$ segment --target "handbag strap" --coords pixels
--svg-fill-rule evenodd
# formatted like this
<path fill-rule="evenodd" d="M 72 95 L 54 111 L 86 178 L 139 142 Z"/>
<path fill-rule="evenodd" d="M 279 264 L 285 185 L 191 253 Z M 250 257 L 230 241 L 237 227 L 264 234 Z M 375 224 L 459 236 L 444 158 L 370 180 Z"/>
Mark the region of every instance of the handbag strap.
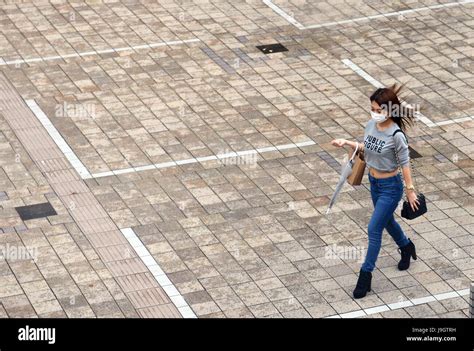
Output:
<path fill-rule="evenodd" d="M 416 178 L 413 171 L 411 170 L 413 169 L 411 166 L 412 160 L 410 156 L 409 158 L 409 165 L 413 181 L 414 181 L 415 185 L 415 187 L 417 187 Z M 392 137 L 395 137 L 396 134 L 400 132 L 403 134 L 408 144 L 408 139 L 406 135 L 403 131 L 403 130 L 399 128 L 393 132 Z M 401 165 L 399 159 L 398 154 L 395 147 L 394 152 L 395 150 L 395 155 L 397 160 L 398 166 L 400 169 L 402 177 L 403 177 L 403 174 Z"/>
<path fill-rule="evenodd" d="M 408 144 L 408 139 L 406 135 L 403 131 L 402 129 L 398 128 L 397 131 L 396 129 L 392 135 L 394 137 L 397 133 L 401 132 L 404 136 L 407 141 Z"/>

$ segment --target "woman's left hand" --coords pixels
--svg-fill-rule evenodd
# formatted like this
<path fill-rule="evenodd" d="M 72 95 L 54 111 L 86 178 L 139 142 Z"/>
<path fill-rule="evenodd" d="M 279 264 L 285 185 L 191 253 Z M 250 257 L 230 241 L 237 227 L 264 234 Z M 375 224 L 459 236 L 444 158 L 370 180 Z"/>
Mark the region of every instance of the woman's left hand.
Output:
<path fill-rule="evenodd" d="M 417 197 L 416 192 L 412 190 L 408 190 L 410 191 L 407 191 L 407 199 L 413 211 L 415 211 L 418 209 L 419 201 Z"/>

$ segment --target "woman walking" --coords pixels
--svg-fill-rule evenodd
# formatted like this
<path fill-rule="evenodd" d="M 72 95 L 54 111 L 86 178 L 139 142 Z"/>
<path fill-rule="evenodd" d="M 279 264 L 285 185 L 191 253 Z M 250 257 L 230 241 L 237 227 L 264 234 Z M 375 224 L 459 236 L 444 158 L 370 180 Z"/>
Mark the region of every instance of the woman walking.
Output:
<path fill-rule="evenodd" d="M 381 246 L 383 228 L 387 230 L 398 246 L 401 254 L 401 259 L 398 265 L 398 270 L 407 270 L 410 265 L 410 258 L 417 259 L 415 245 L 406 236 L 400 226 L 395 220 L 394 213 L 403 194 L 403 182 L 398 169 L 400 165 L 405 183 L 406 197 L 413 210 L 417 210 L 419 204 L 411 176 L 408 143 L 404 133 L 408 127 L 413 125 L 412 111 L 402 106 L 397 95 L 401 88 L 394 85 L 389 88 L 379 88 L 370 96 L 371 108 L 371 118 L 366 125 L 363 144 L 359 143 L 359 149 L 363 153 L 369 172 L 370 189 L 374 210 L 368 226 L 368 248 L 353 295 L 355 299 L 364 297 L 371 289 L 372 270 L 374 270 Z M 336 139 L 331 142 L 333 146 L 342 147 L 348 144 L 354 151 L 358 143 L 342 139 Z"/>

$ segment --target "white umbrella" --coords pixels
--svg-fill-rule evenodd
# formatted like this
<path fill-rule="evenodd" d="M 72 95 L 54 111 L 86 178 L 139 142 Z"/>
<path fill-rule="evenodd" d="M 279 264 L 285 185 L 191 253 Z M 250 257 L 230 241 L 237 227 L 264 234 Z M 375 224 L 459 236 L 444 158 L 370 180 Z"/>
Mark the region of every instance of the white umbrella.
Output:
<path fill-rule="evenodd" d="M 341 169 L 341 176 L 334 192 L 331 199 L 327 209 L 326 214 L 328 214 L 333 206 L 340 191 L 347 180 L 347 178 L 351 175 L 354 163 L 354 158 L 357 153 L 359 145 L 356 142 L 356 149 L 353 154 L 351 158 L 348 161 L 348 162 L 343 165 Z"/>

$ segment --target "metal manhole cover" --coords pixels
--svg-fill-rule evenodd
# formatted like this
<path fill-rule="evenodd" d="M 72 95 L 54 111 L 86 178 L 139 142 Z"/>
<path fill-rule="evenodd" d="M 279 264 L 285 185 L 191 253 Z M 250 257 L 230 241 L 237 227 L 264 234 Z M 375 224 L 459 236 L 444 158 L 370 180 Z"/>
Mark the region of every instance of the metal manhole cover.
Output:
<path fill-rule="evenodd" d="M 57 215 L 57 213 L 49 202 L 46 203 L 17 207 L 15 209 L 23 221 L 27 220 L 32 219 L 40 218 L 55 215 Z"/>
<path fill-rule="evenodd" d="M 279 43 L 275 43 L 277 44 L 274 44 L 262 45 L 256 47 L 260 50 L 265 54 L 268 54 L 282 52 L 288 51 L 288 49 L 286 47 Z"/>

